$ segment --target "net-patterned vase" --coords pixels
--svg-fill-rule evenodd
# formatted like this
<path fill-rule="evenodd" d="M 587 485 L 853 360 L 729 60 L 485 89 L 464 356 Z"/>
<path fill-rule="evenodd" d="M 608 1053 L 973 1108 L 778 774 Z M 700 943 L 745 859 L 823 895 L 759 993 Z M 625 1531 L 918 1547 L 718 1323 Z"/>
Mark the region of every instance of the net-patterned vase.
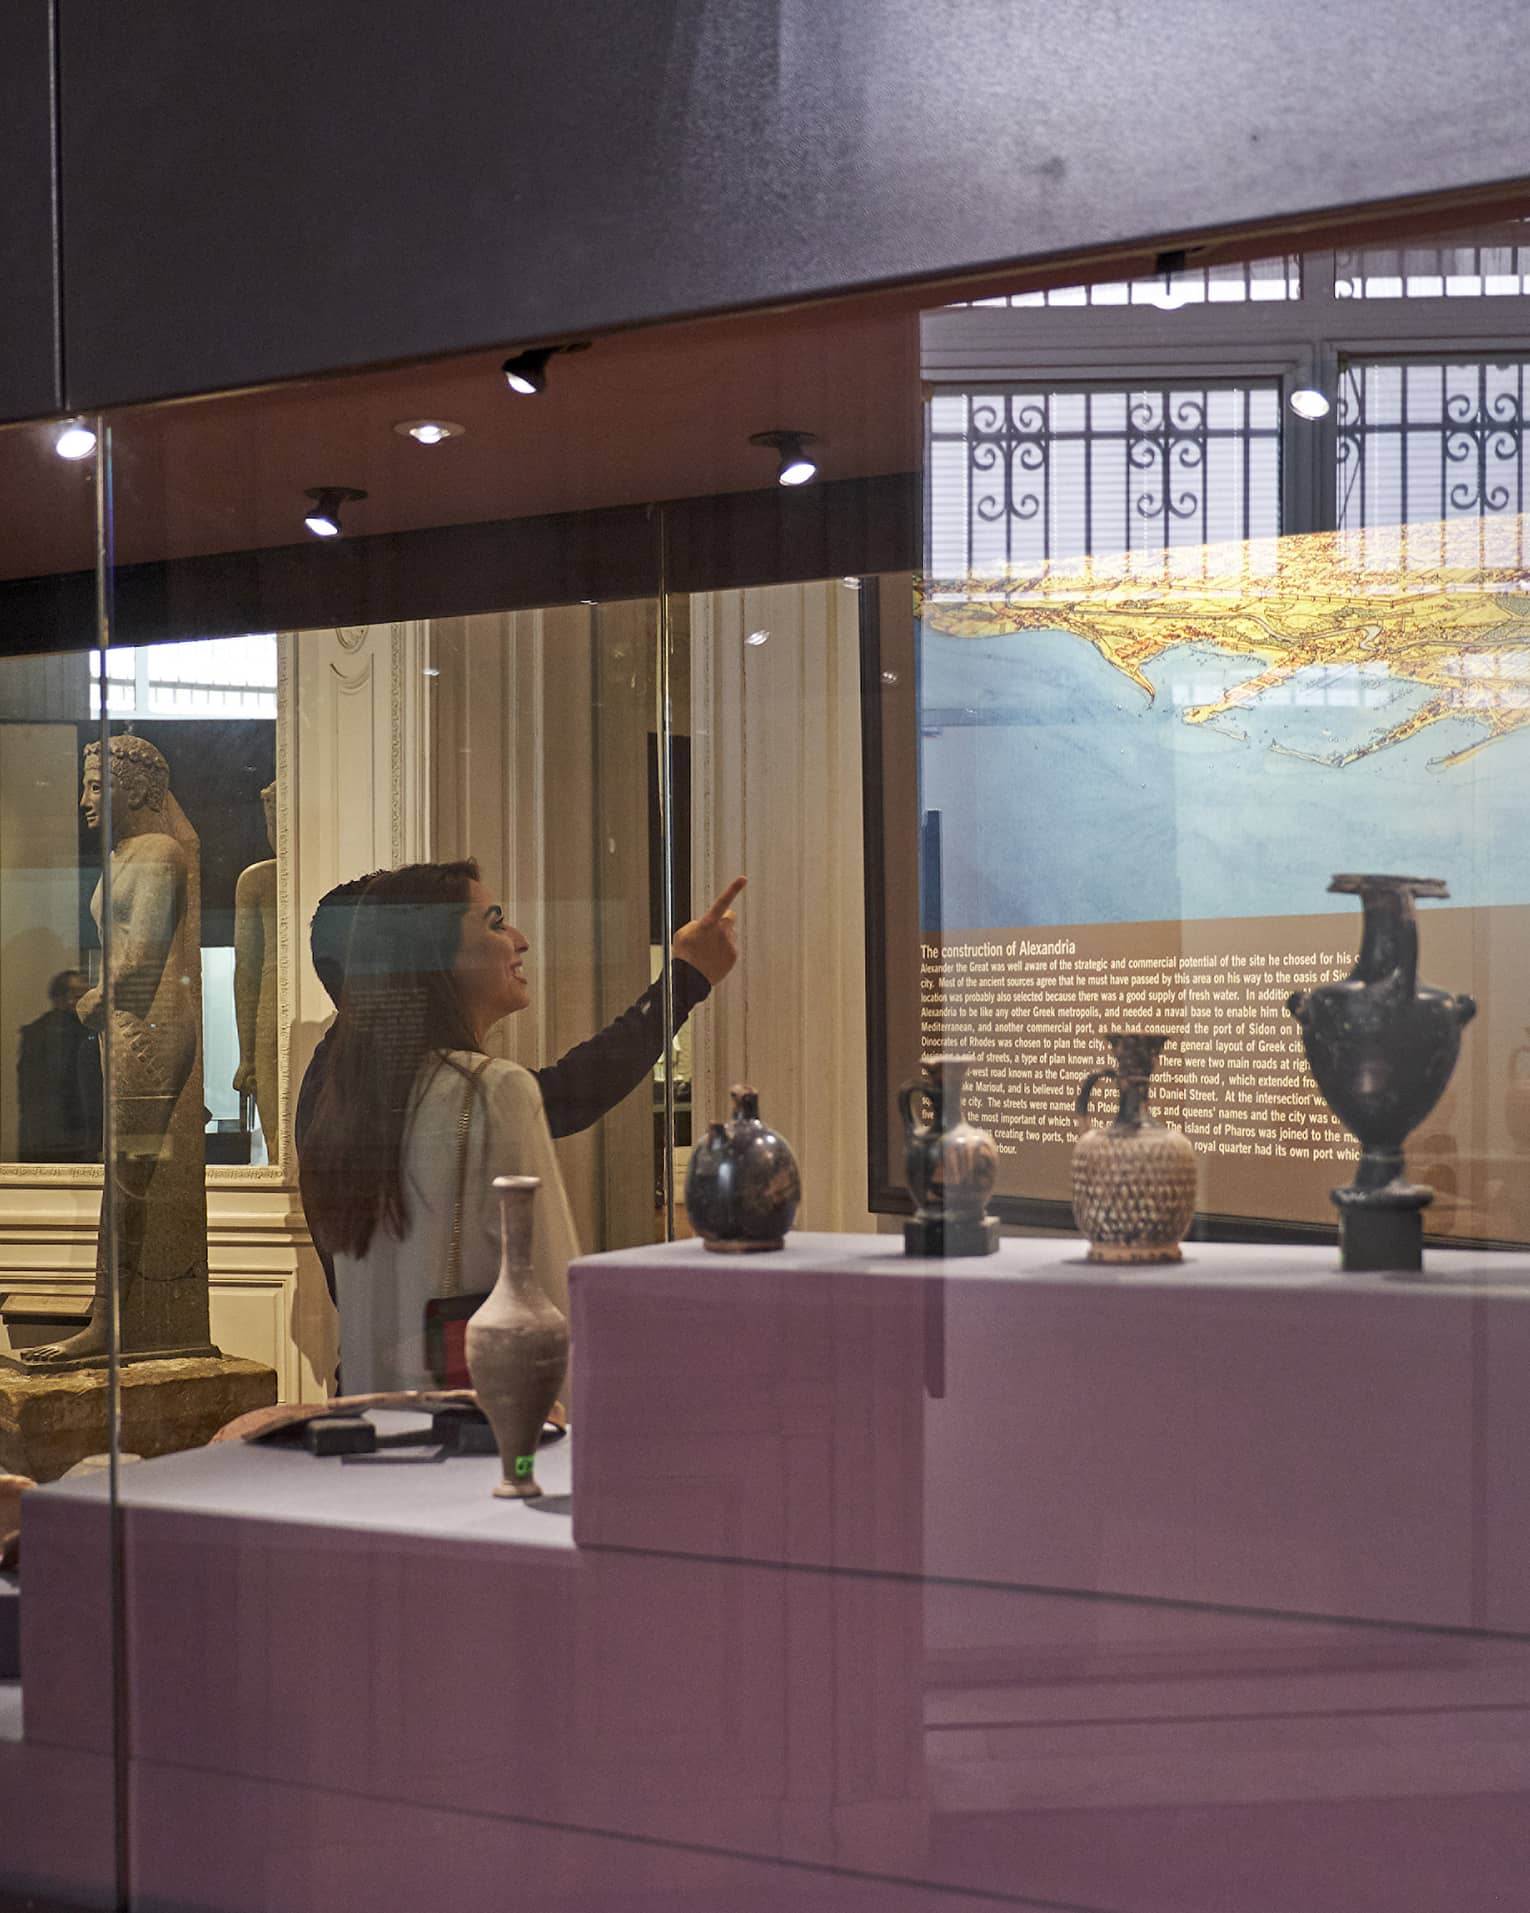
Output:
<path fill-rule="evenodd" d="M 1073 1209 L 1077 1226 L 1089 1240 L 1089 1261 L 1122 1264 L 1148 1264 L 1181 1261 L 1180 1243 L 1194 1216 L 1197 1182 L 1195 1153 L 1185 1135 L 1150 1114 L 1146 1106 L 1149 1077 L 1167 1038 L 1160 1035 L 1110 1033 L 1106 1039 L 1116 1057 L 1116 1067 L 1093 1072 L 1082 1084 L 1075 1107 L 1086 1116 L 1094 1088 L 1105 1079 L 1117 1083 L 1120 1107 L 1112 1124 L 1086 1132 L 1075 1147 L 1072 1172 Z"/>

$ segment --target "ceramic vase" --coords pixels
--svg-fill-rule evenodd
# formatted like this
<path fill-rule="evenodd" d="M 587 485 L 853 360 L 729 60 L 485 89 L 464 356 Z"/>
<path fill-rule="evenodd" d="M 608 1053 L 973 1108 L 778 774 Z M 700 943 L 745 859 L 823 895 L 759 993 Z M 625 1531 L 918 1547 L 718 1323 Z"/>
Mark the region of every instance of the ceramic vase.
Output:
<path fill-rule="evenodd" d="M 727 1254 L 781 1250 L 802 1198 L 797 1163 L 788 1142 L 759 1118 L 757 1091 L 748 1085 L 737 1085 L 731 1091 L 734 1108 L 731 1122 L 712 1121 L 706 1135 L 692 1151 L 687 1168 L 685 1206 L 690 1222 L 708 1250 Z"/>
<path fill-rule="evenodd" d="M 1508 1066 L 1508 1085 L 1505 1098 L 1505 1122 L 1511 1138 L 1520 1150 L 1530 1149 L 1530 1041 L 1512 1051 Z M 1524 1033 L 1530 1039 L 1530 1027 Z"/>
<path fill-rule="evenodd" d="M 1433 1199 L 1432 1189 L 1406 1180 L 1404 1139 L 1439 1101 L 1458 1058 L 1461 1028 L 1476 1014 L 1473 999 L 1422 985 L 1417 978 L 1418 938 L 1414 899 L 1449 897 L 1443 880 L 1364 874 L 1339 874 L 1329 884 L 1330 893 L 1359 895 L 1363 912 L 1361 950 L 1348 977 L 1289 997 L 1288 1008 L 1301 1026 L 1306 1056 L 1319 1090 L 1342 1123 L 1362 1144 L 1354 1182 L 1331 1193 L 1339 1212 L 1342 1259 L 1345 1269 L 1410 1272 L 1421 1268 L 1422 1211 Z"/>
<path fill-rule="evenodd" d="M 502 1462 L 502 1479 L 494 1491 L 498 1497 L 526 1499 L 543 1493 L 535 1478 L 535 1457 L 544 1422 L 559 1392 L 567 1365 L 570 1335 L 565 1317 L 541 1289 L 532 1271 L 531 1252 L 535 1197 L 541 1185 L 536 1177 L 512 1176 L 494 1179 L 500 1209 L 501 1263 L 495 1287 L 466 1325 L 465 1357 L 478 1403 L 493 1430 Z"/>
<path fill-rule="evenodd" d="M 1150 1076 L 1167 1039 L 1161 1035 L 1110 1032 L 1106 1039 L 1116 1059 L 1116 1066 L 1091 1073 L 1080 1087 L 1076 1112 L 1086 1116 L 1095 1086 L 1106 1080 L 1116 1083 L 1120 1104 L 1112 1124 L 1086 1132 L 1075 1146 L 1072 1169 L 1073 1208 L 1076 1224 L 1089 1241 L 1088 1261 L 1119 1264 L 1151 1264 L 1181 1261 L 1180 1243 L 1193 1219 L 1197 1189 L 1196 1160 L 1192 1145 L 1181 1132 L 1162 1123 L 1146 1108 Z"/>
<path fill-rule="evenodd" d="M 922 1061 L 919 1075 L 901 1087 L 896 1100 L 904 1130 L 906 1173 L 916 1212 L 904 1226 L 905 1253 L 920 1256 L 970 1256 L 992 1254 L 998 1247 L 998 1223 L 985 1210 L 997 1179 L 998 1151 L 990 1134 L 964 1120 L 962 1083 L 976 1059 L 969 1057 L 937 1057 Z M 923 1123 L 916 1121 L 915 1104 L 925 1104 L 929 1118 Z"/>

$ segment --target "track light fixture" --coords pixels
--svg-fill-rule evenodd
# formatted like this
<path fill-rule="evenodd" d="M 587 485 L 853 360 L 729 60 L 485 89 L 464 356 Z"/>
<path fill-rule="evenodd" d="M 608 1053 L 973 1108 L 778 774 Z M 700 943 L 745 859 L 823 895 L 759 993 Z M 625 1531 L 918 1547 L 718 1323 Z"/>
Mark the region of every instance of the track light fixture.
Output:
<path fill-rule="evenodd" d="M 817 462 L 804 448 L 820 442 L 813 433 L 796 430 L 775 430 L 751 434 L 749 443 L 776 450 L 780 460 L 777 475 L 777 484 L 794 487 L 810 481 L 817 473 Z"/>
<path fill-rule="evenodd" d="M 522 395 L 538 395 L 546 389 L 546 367 L 551 355 L 551 349 L 537 349 L 522 352 L 506 360 L 501 368 L 510 389 Z"/>
<path fill-rule="evenodd" d="M 82 418 L 74 418 L 63 422 L 55 436 L 54 447 L 57 455 L 66 460 L 78 461 L 88 457 L 94 452 L 97 442 L 96 431 Z"/>
<path fill-rule="evenodd" d="M 588 349 L 589 341 L 577 341 L 566 344 L 526 349 L 503 361 L 501 371 L 512 391 L 525 396 L 539 395 L 547 388 L 547 364 L 554 355 L 580 352 Z"/>
<path fill-rule="evenodd" d="M 312 509 L 305 515 L 304 524 L 311 534 L 320 538 L 332 538 L 341 535 L 341 507 L 348 502 L 364 500 L 367 496 L 366 491 L 355 488 L 330 486 L 307 489 L 305 495 L 312 503 Z"/>

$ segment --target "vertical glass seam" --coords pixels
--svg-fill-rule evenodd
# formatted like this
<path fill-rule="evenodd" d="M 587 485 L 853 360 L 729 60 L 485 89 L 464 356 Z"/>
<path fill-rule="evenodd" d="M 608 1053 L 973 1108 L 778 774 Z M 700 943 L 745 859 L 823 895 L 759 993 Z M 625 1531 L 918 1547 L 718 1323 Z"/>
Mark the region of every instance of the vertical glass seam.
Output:
<path fill-rule="evenodd" d="M 673 715 L 671 707 L 670 658 L 672 627 L 669 596 L 667 507 L 656 506 L 658 589 L 656 704 L 660 862 L 661 1007 L 663 1042 L 663 1124 L 662 1159 L 666 1242 L 675 1239 L 675 1187 L 676 1103 L 674 1073 L 674 1007 L 671 951 L 674 934 L 674 902 Z"/>
<path fill-rule="evenodd" d="M 117 1134 L 116 1053 L 112 1023 L 112 808 L 111 719 L 107 696 L 107 669 L 112 633 L 111 604 L 113 551 L 112 438 L 109 422 L 98 416 L 95 477 L 95 631 L 99 671 L 99 733 L 101 781 L 99 848 L 101 867 L 100 943 L 101 953 L 103 1106 L 102 1195 L 98 1249 L 105 1280 L 98 1285 L 97 1306 L 105 1303 L 107 1336 L 107 1457 L 109 1592 L 111 1618 L 109 1664 L 111 1686 L 115 1893 L 117 1908 L 128 1909 L 131 1899 L 129 1749 L 124 1518 L 120 1500 L 121 1460 L 121 1386 L 119 1280 L 115 1170 Z"/>

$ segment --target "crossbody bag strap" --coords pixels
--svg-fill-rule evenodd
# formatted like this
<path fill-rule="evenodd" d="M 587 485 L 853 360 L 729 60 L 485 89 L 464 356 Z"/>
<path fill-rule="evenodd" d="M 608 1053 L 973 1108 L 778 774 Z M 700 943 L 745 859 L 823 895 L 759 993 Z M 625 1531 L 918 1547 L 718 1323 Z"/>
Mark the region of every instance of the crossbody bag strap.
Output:
<path fill-rule="evenodd" d="M 454 1212 L 443 1294 L 449 1296 L 459 1294 L 461 1275 L 461 1248 L 464 1204 L 472 1114 L 479 1080 L 490 1059 L 485 1056 L 468 1077 L 458 1127 L 459 1144 Z"/>

